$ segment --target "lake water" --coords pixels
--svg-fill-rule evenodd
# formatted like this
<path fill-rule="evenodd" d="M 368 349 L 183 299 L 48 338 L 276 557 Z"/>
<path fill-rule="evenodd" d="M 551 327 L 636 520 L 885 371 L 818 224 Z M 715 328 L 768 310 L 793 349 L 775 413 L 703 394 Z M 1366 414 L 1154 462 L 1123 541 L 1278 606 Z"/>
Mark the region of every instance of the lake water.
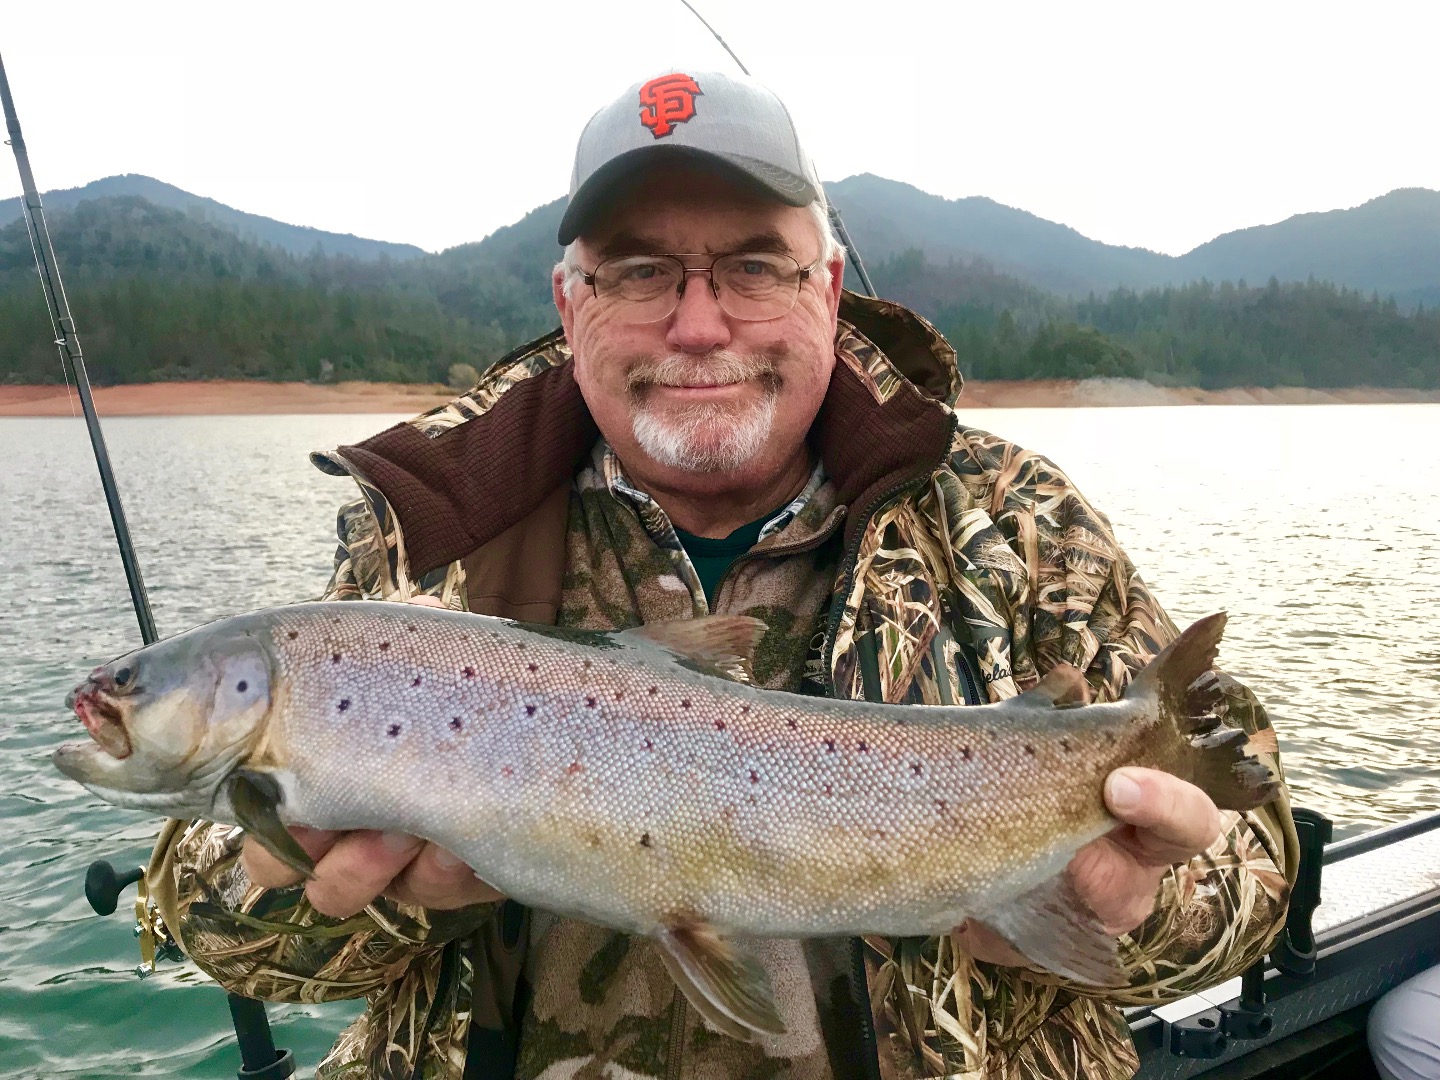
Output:
<path fill-rule="evenodd" d="M 1275 717 L 1296 802 L 1336 817 L 1342 836 L 1440 807 L 1440 729 L 1434 721 L 1440 670 L 1440 405 L 976 411 L 967 420 L 1052 456 L 1112 519 L 1127 551 L 1178 623 L 1224 607 L 1231 616 L 1220 662 L 1255 689 Z M 138 959 L 125 901 L 114 917 L 94 917 L 80 892 L 85 867 L 99 857 L 130 866 L 147 858 L 154 819 L 109 808 L 55 772 L 46 759 L 51 747 L 80 733 L 61 701 L 84 672 L 139 643 L 84 427 L 79 420 L 0 419 L 0 703 L 0 1075 L 8 1078 L 150 1076 L 227 1079 L 238 1067 L 224 996 L 190 965 L 168 965 L 144 983 L 131 973 Z M 222 614 L 314 597 L 326 581 L 334 545 L 334 510 L 354 489 L 309 467 L 306 451 L 356 440 L 399 419 L 379 416 L 122 418 L 105 423 L 109 444 L 161 633 L 173 633 Z M 271 1007 L 277 1043 L 295 1050 L 305 1076 L 358 1006 L 341 1002 L 325 1007 Z"/>

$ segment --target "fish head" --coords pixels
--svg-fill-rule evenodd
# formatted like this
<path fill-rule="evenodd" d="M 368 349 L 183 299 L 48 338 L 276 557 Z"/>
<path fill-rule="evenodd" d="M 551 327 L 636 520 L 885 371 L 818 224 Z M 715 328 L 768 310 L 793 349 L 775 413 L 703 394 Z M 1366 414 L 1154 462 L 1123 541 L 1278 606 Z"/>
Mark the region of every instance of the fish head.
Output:
<path fill-rule="evenodd" d="M 261 737 L 274 702 L 275 683 L 269 651 L 251 633 L 217 624 L 131 652 L 95 669 L 65 699 L 90 735 L 90 741 L 64 744 L 51 757 L 59 770 L 113 804 L 178 815 L 207 813 L 222 780 L 247 757 Z"/>

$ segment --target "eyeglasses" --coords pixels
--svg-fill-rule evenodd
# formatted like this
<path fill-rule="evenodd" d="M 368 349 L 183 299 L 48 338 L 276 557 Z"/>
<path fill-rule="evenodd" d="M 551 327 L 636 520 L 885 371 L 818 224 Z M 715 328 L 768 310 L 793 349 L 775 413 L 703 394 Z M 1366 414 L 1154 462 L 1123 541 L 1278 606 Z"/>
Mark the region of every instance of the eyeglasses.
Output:
<path fill-rule="evenodd" d="M 630 323 L 650 323 L 665 319 L 677 309 L 690 274 L 709 274 L 711 291 L 724 313 L 742 321 L 763 321 L 785 316 L 795 305 L 801 285 L 820 265 L 819 260 L 804 268 L 792 257 L 780 253 L 744 252 L 718 255 L 708 267 L 687 267 L 681 260 L 709 257 L 701 254 L 661 254 L 614 257 L 601 262 L 592 273 L 582 273 L 582 278 L 597 298 L 618 300 L 625 305 L 623 311 Z"/>

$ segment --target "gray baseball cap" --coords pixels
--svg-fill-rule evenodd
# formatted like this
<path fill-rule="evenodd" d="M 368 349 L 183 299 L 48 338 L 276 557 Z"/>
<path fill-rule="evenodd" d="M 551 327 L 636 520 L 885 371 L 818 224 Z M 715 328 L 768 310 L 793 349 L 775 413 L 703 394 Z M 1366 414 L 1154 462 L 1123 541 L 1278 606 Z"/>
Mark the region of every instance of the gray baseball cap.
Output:
<path fill-rule="evenodd" d="M 635 85 L 592 117 L 579 138 L 571 181 L 569 203 L 559 227 L 558 241 L 564 246 L 576 238 L 613 193 L 637 172 L 665 157 L 701 159 L 717 163 L 750 180 L 785 204 L 802 207 L 823 196 L 823 189 L 810 158 L 802 148 L 788 110 L 774 93 L 747 77 L 702 71 L 679 72 L 671 71 Z"/>

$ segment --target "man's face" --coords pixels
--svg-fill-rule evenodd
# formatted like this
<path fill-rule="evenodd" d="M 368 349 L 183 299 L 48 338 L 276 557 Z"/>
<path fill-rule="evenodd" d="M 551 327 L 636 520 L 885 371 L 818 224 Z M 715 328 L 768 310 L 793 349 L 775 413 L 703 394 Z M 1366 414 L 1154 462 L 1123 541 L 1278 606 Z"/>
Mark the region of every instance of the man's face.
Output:
<path fill-rule="evenodd" d="M 690 275 L 675 311 L 663 321 L 634 323 L 623 299 L 601 296 L 581 284 L 567 297 L 557 272 L 554 295 L 575 360 L 574 375 L 598 427 L 631 471 L 643 472 L 673 487 L 701 490 L 747 482 L 763 483 L 806 454 L 804 439 L 825 395 L 834 362 L 833 349 L 842 265 L 837 259 L 828 287 L 815 274 L 801 283 L 795 306 L 784 316 L 761 322 L 738 320 L 723 311 L 703 274 Z M 716 175 L 689 166 L 654 169 L 631 186 L 579 242 L 579 263 L 587 272 L 611 256 L 672 253 L 715 255 L 742 250 L 788 253 L 803 267 L 816 262 L 821 244 L 810 212 L 767 200 Z M 709 257 L 685 259 L 686 266 L 708 266 Z"/>

